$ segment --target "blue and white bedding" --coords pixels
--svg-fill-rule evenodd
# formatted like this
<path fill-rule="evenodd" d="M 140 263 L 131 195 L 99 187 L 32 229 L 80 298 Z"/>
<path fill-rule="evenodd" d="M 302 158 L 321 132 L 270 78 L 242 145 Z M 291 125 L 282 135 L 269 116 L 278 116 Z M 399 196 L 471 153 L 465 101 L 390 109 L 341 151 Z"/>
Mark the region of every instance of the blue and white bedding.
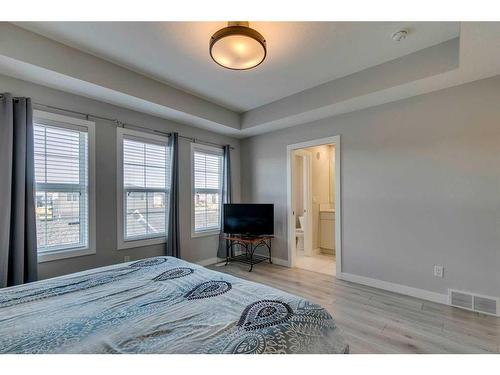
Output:
<path fill-rule="evenodd" d="M 0 290 L 0 353 L 347 353 L 348 347 L 336 328 L 332 316 L 321 307 L 301 298 L 266 286 L 244 280 L 171 257 L 157 257 L 106 267 Z"/>

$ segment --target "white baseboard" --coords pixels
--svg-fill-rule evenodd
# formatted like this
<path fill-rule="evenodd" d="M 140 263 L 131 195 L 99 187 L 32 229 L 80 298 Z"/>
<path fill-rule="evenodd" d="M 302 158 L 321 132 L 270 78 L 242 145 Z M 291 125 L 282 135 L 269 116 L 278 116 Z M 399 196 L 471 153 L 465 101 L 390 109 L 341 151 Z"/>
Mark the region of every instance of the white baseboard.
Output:
<path fill-rule="evenodd" d="M 448 297 L 447 295 L 416 288 L 380 280 L 357 275 L 344 272 L 336 276 L 339 279 L 356 283 L 368 286 L 393 292 L 442 304 L 448 305 Z"/>
<path fill-rule="evenodd" d="M 290 267 L 290 264 L 288 260 L 286 260 L 278 258 L 273 257 L 272 260 L 273 264 L 279 265 L 281 266 Z"/>
<path fill-rule="evenodd" d="M 371 278 L 348 273 L 343 272 L 335 278 L 364 285 L 417 298 L 447 305 L 449 304 L 449 299 L 447 294 L 442 294 L 425 290 L 394 283 Z M 197 265 L 206 266 L 218 263 L 223 262 L 223 258 L 214 257 L 196 262 Z M 289 261 L 283 259 L 272 257 L 272 263 L 281 266 L 290 267 Z"/>

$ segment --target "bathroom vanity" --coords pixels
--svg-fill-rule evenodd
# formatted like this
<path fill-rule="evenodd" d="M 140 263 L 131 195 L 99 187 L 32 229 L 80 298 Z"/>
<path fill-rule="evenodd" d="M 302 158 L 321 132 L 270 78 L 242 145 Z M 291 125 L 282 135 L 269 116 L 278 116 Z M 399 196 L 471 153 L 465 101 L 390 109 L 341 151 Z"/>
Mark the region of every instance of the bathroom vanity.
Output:
<path fill-rule="evenodd" d="M 327 209 L 320 211 L 320 242 L 320 248 L 322 253 L 331 254 L 335 254 L 335 209 Z"/>

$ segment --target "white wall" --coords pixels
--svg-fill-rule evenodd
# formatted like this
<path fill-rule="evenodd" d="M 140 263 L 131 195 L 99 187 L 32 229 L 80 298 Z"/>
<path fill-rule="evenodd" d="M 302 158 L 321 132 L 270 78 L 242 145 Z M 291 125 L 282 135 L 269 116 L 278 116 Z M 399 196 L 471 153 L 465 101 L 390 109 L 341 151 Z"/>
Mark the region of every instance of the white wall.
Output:
<path fill-rule="evenodd" d="M 242 140 L 242 195 L 245 202 L 275 203 L 276 237 L 273 246 L 273 255 L 287 260 L 286 173 L 286 145 L 329 136 L 341 135 L 341 182 L 342 224 L 342 267 L 345 272 L 445 294 L 449 287 L 496 296 L 500 295 L 500 75 L 492 78 L 279 131 Z M 445 266 L 445 278 L 433 277 L 434 264 Z"/>
<path fill-rule="evenodd" d="M 302 216 L 304 209 L 304 179 L 303 172 L 304 174 L 303 167 L 303 157 L 295 155 L 295 161 L 294 186 L 295 196 L 296 228 L 300 227 L 299 226 L 299 216 Z"/>
<path fill-rule="evenodd" d="M 132 260 L 164 254 L 164 244 L 123 250 L 117 250 L 117 239 L 116 226 L 117 222 L 116 193 L 116 126 L 106 121 L 96 120 L 96 203 L 97 213 L 96 232 L 97 254 L 43 263 L 39 263 L 39 278 L 45 278 L 121 262 L 127 254 Z M 0 75 L 0 92 L 9 92 L 17 96 L 27 96 L 40 103 L 121 120 L 125 122 L 164 131 L 176 131 L 185 136 L 194 137 L 222 144 L 230 144 L 236 149 L 231 152 L 232 161 L 233 197 L 237 203 L 240 198 L 240 144 L 239 140 L 196 128 L 171 122 L 163 119 L 104 103 Z M 179 142 L 180 189 L 181 257 L 189 261 L 199 261 L 216 257 L 218 236 L 191 238 L 190 223 L 191 186 L 190 181 L 190 143 L 182 138 Z"/>
<path fill-rule="evenodd" d="M 331 204 L 330 190 L 332 177 L 330 174 L 330 162 L 332 155 L 330 145 L 321 145 L 319 146 L 305 148 L 306 151 L 310 152 L 311 156 L 312 172 L 311 170 L 312 188 L 312 249 L 314 250 L 320 248 L 320 234 L 319 230 L 320 224 L 319 218 L 320 214 L 320 206 Z"/>

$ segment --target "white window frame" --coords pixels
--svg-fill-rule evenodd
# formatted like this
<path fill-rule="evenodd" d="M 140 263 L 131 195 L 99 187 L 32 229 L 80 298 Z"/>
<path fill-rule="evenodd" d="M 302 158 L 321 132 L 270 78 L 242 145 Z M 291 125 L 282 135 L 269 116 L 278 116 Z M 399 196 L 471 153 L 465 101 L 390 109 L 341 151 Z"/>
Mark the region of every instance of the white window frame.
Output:
<path fill-rule="evenodd" d="M 38 263 L 52 261 L 62 259 L 94 254 L 96 253 L 96 216 L 95 193 L 95 123 L 87 120 L 38 110 L 34 110 L 33 115 L 33 123 L 37 124 L 69 129 L 86 128 L 88 139 L 88 220 L 88 242 L 87 246 L 83 247 L 58 248 L 57 250 L 48 251 L 43 253 L 38 253 Z"/>
<path fill-rule="evenodd" d="M 123 142 L 125 137 L 132 138 L 145 142 L 152 141 L 152 143 L 168 145 L 168 137 L 160 136 L 156 134 L 124 128 L 117 128 L 117 246 L 118 250 L 147 246 L 166 243 L 167 235 L 153 238 L 137 239 L 125 240 L 124 233 L 125 235 L 124 194 L 123 151 Z M 168 199 L 170 194 L 165 194 Z"/>
<path fill-rule="evenodd" d="M 207 153 L 211 153 L 216 155 L 223 156 L 223 152 L 222 148 L 196 143 L 191 143 L 191 157 L 190 161 L 191 177 L 191 198 L 190 196 L 191 204 L 191 237 L 194 238 L 201 237 L 212 236 L 220 234 L 220 224 L 218 229 L 199 231 L 195 231 L 195 210 L 194 201 L 195 189 L 194 166 L 194 155 L 195 151 L 198 151 Z M 221 164 L 221 174 L 220 178 L 221 182 L 220 197 L 220 215 L 222 212 L 222 182 L 223 174 L 224 162 L 222 159 Z M 220 216 L 218 221 L 220 222 Z"/>

